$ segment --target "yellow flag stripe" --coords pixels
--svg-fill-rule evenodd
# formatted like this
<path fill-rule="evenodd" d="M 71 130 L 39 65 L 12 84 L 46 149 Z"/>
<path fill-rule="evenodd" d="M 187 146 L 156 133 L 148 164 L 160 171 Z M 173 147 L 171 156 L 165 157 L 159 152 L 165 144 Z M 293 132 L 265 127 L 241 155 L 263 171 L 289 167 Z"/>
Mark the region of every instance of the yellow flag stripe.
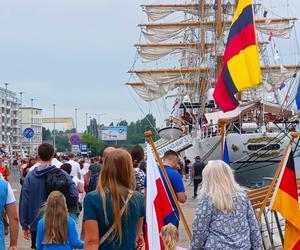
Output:
<path fill-rule="evenodd" d="M 228 69 L 230 73 L 232 79 L 238 91 L 253 87 L 259 83 L 262 82 L 262 78 L 260 68 L 259 58 L 257 56 L 257 49 L 258 49 L 256 45 L 252 45 L 243 50 L 241 50 L 239 54 L 231 58 L 227 63 Z"/>
<path fill-rule="evenodd" d="M 232 24 L 239 18 L 245 7 L 250 6 L 248 5 L 252 5 L 252 0 L 239 0 L 237 8 L 235 12 L 234 19 L 233 17 Z"/>

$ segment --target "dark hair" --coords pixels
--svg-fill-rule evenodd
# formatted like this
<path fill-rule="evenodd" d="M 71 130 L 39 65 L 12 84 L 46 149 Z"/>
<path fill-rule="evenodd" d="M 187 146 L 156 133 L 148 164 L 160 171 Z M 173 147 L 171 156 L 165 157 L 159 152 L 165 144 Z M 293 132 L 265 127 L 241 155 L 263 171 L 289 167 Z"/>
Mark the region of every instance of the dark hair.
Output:
<path fill-rule="evenodd" d="M 167 150 L 169 151 L 166 151 L 163 157 L 163 158 L 167 158 L 171 156 L 174 156 L 179 157 L 177 153 L 176 152 L 172 150 Z"/>
<path fill-rule="evenodd" d="M 53 157 L 54 153 L 54 149 L 52 145 L 48 143 L 42 143 L 38 148 L 38 155 L 42 161 L 51 161 L 49 160 Z"/>
<path fill-rule="evenodd" d="M 84 165 L 84 160 L 81 160 L 79 163 L 81 169 L 83 169 Z"/>
<path fill-rule="evenodd" d="M 72 169 L 72 168 L 71 164 L 67 163 L 63 163 L 65 164 L 62 164 L 60 168 L 69 174 L 71 173 Z"/>
<path fill-rule="evenodd" d="M 29 158 L 27 166 L 30 168 L 31 167 L 37 162 L 37 159 L 33 157 Z"/>
<path fill-rule="evenodd" d="M 68 158 L 74 158 L 75 157 L 73 153 L 69 153 L 68 156 Z"/>
<path fill-rule="evenodd" d="M 144 151 L 142 147 L 138 145 L 137 145 L 133 147 L 130 152 L 132 159 L 133 163 L 133 167 L 135 167 L 136 168 L 140 162 L 144 159 Z"/>

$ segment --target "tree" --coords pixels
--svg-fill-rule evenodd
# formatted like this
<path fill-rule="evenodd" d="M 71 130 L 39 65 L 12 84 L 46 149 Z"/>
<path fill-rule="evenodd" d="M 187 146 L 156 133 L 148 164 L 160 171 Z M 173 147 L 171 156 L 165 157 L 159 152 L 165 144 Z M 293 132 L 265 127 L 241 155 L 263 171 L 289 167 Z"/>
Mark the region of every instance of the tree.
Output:
<path fill-rule="evenodd" d="M 97 139 L 99 138 L 98 127 L 97 120 L 94 118 L 90 120 L 90 125 L 88 127 L 88 133 L 97 138 Z"/>
<path fill-rule="evenodd" d="M 117 122 L 117 126 L 128 126 L 128 122 L 125 120 L 120 121 L 118 124 Z"/>
<path fill-rule="evenodd" d="M 51 139 L 51 131 L 50 130 L 45 128 L 46 127 L 42 127 L 42 141 L 47 141 Z"/>
<path fill-rule="evenodd" d="M 65 132 L 66 134 L 71 133 L 72 134 L 77 133 L 76 128 L 73 128 L 69 130 L 67 129 Z"/>
<path fill-rule="evenodd" d="M 71 148 L 70 141 L 69 137 L 62 134 L 58 134 L 60 135 L 56 136 L 56 148 L 58 152 L 67 152 L 71 151 Z"/>
<path fill-rule="evenodd" d="M 93 156 L 98 156 L 102 153 L 104 149 L 104 145 L 94 136 L 90 134 L 85 133 L 82 137 L 81 139 L 81 143 L 83 144 L 87 144 L 89 149 L 91 152 L 90 156 L 95 157 Z"/>

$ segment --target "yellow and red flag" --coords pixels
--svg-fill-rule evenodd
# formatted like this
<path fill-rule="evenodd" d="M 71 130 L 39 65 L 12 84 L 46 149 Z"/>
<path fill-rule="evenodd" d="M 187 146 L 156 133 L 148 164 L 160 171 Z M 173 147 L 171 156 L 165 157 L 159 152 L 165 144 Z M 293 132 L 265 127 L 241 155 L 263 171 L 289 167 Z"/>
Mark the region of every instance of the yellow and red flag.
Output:
<path fill-rule="evenodd" d="M 282 170 L 277 183 L 270 206 L 271 206 L 272 210 L 279 212 L 285 219 L 286 221 L 285 231 L 284 250 L 300 250 L 300 210 L 298 200 L 298 194 L 296 177 L 294 161 L 292 152 L 290 151 L 289 155 Z"/>
<path fill-rule="evenodd" d="M 226 49 L 224 54 L 223 67 L 216 84 L 213 95 L 216 102 L 223 112 L 227 112 L 235 109 L 239 104 L 235 97 L 235 94 L 241 91 L 252 87 L 262 82 L 262 78 L 259 59 L 259 51 L 255 28 L 252 0 L 239 0 L 238 4 L 228 36 Z"/>

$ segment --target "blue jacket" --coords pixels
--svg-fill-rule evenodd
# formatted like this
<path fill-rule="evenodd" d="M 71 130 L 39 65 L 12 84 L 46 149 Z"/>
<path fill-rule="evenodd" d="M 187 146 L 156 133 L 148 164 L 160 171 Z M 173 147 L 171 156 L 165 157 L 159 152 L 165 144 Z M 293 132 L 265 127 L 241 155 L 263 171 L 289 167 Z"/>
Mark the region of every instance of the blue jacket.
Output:
<path fill-rule="evenodd" d="M 2 212 L 6 205 L 7 195 L 7 182 L 3 180 L 0 179 L 0 209 L 1 213 L 0 220 L 0 249 L 5 249 L 5 238 L 4 227 L 2 215 Z"/>
<path fill-rule="evenodd" d="M 27 174 L 22 187 L 20 198 L 19 208 L 19 212 L 20 222 L 23 230 L 37 231 L 37 224 L 39 220 L 43 215 L 42 210 L 44 204 L 47 198 L 46 196 L 45 183 L 45 178 L 48 173 L 50 173 L 57 168 L 54 166 L 39 166 Z M 70 185 L 70 189 L 71 197 L 78 197 L 78 191 L 74 183 L 69 175 L 65 173 L 68 179 Z"/>
<path fill-rule="evenodd" d="M 68 226 L 67 243 L 65 244 L 44 244 L 42 243 L 44 239 L 44 233 L 45 221 L 43 217 L 38 223 L 37 230 L 37 235 L 36 244 L 37 250 L 63 250 L 82 249 L 83 247 L 83 241 L 78 238 L 78 235 L 75 222 L 69 215 L 68 222 Z"/>

